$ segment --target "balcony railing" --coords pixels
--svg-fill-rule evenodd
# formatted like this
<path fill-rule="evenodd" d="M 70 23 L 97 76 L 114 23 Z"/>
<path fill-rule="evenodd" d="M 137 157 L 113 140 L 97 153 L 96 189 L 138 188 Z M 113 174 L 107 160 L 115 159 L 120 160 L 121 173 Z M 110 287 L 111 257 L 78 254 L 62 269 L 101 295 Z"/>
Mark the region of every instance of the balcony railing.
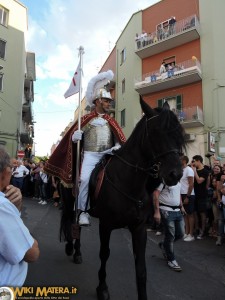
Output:
<path fill-rule="evenodd" d="M 28 101 L 28 102 L 33 101 L 34 101 L 34 94 L 33 81 L 26 78 L 25 77 L 24 86 L 24 103 Z"/>
<path fill-rule="evenodd" d="M 140 37 L 136 42 L 135 47 L 135 51 L 138 56 L 142 59 L 159 53 L 176 47 L 187 43 L 194 40 L 198 39 L 200 35 L 200 26 L 199 21 L 196 15 L 192 15 L 182 20 L 176 22 L 175 25 L 170 27 L 168 26 L 163 29 L 161 29 L 145 36 Z"/>
<path fill-rule="evenodd" d="M 201 73 L 201 67 L 200 63 L 194 55 L 191 59 L 177 64 L 166 72 L 161 74 L 160 74 L 158 70 L 147 73 L 135 79 L 134 84 L 135 90 L 142 94 L 142 95 L 155 92 L 188 84 L 196 82 L 202 80 Z"/>
<path fill-rule="evenodd" d="M 27 103 L 23 104 L 22 109 L 22 113 L 23 111 L 22 117 L 23 121 L 28 123 L 32 122 L 32 120 L 34 115 L 34 111 L 33 107 L 32 102 Z"/>
<path fill-rule="evenodd" d="M 180 122 L 182 123 L 183 127 L 187 128 L 203 126 L 204 124 L 203 112 L 201 108 L 199 106 L 195 106 L 193 107 L 186 107 L 181 110 L 173 110 L 174 112 L 177 116 Z"/>
<path fill-rule="evenodd" d="M 34 81 L 36 80 L 36 76 L 35 61 L 35 53 L 29 52 L 27 52 L 26 55 L 26 78 L 30 80 Z"/>
<path fill-rule="evenodd" d="M 33 140 L 31 136 L 30 137 L 29 133 L 23 132 L 21 133 L 20 134 L 20 142 L 23 144 L 33 144 Z"/>

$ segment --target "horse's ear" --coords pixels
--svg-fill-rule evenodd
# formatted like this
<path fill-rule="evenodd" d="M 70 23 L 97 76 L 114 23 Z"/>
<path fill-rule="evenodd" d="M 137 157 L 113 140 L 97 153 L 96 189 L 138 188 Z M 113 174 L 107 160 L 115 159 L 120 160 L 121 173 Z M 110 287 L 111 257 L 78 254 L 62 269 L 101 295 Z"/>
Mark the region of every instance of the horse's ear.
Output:
<path fill-rule="evenodd" d="M 140 104 L 142 109 L 146 116 L 151 117 L 155 115 L 155 113 L 153 109 L 144 101 L 141 95 L 140 96 Z"/>
<path fill-rule="evenodd" d="M 163 105 L 163 110 L 170 110 L 170 107 L 167 101 L 165 101 Z"/>

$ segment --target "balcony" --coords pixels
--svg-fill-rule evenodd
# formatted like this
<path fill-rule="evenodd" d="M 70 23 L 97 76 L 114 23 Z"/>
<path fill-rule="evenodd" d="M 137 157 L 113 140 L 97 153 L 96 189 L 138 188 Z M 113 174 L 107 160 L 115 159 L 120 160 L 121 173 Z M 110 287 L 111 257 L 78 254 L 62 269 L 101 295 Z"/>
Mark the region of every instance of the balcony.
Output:
<path fill-rule="evenodd" d="M 21 125 L 20 142 L 23 144 L 33 144 L 34 131 L 33 126 L 34 125 L 29 125 L 29 123 L 24 122 L 23 121 Z"/>
<path fill-rule="evenodd" d="M 188 107 L 184 108 L 181 110 L 175 110 L 174 112 L 177 116 L 179 120 L 184 128 L 188 128 L 199 127 L 204 125 L 203 111 L 202 110 L 199 106 L 194 106 L 196 107 Z"/>
<path fill-rule="evenodd" d="M 174 28 L 168 28 L 168 26 L 159 31 L 159 30 L 152 33 L 151 34 L 141 38 L 138 42 L 136 42 L 135 48 L 135 52 L 141 59 L 169 50 L 197 39 L 200 37 L 200 26 L 199 21 L 196 15 L 194 15 L 179 21 L 175 23 Z"/>
<path fill-rule="evenodd" d="M 30 102 L 30 101 L 34 101 L 34 94 L 33 81 L 29 80 L 30 79 L 25 78 L 24 85 L 24 98 L 23 103 Z"/>
<path fill-rule="evenodd" d="M 29 135 L 28 133 L 21 133 L 20 136 L 20 142 L 23 144 L 28 144 L 32 145 L 33 144 L 33 140 Z"/>
<path fill-rule="evenodd" d="M 22 107 L 22 119 L 23 121 L 28 123 L 32 122 L 33 117 L 34 115 L 32 102 L 26 102 L 28 103 L 24 103 Z"/>
<path fill-rule="evenodd" d="M 26 55 L 26 78 L 32 81 L 35 81 L 36 80 L 36 76 L 35 61 L 35 53 L 29 52 L 27 52 Z"/>
<path fill-rule="evenodd" d="M 188 60 L 177 64 L 170 70 L 160 75 L 159 70 L 155 71 L 145 74 L 138 78 L 134 82 L 134 88 L 139 94 L 143 95 L 160 91 L 189 84 L 200 81 L 202 79 L 201 74 L 201 66 L 199 61 L 193 56 L 191 60 Z"/>

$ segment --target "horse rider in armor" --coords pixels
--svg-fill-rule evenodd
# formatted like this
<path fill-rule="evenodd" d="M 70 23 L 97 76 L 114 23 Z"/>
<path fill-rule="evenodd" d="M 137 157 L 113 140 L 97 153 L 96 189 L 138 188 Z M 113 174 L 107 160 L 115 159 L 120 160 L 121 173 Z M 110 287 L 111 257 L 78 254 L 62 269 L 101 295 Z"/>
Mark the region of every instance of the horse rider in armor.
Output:
<path fill-rule="evenodd" d="M 78 208 L 81 212 L 79 219 L 79 225 L 84 226 L 90 225 L 90 215 L 85 211 L 89 208 L 87 202 L 89 181 L 91 173 L 95 166 L 105 154 L 112 154 L 113 150 L 119 149 L 121 144 L 125 142 L 125 138 L 117 122 L 108 115 L 110 111 L 110 107 L 113 100 L 109 91 L 106 90 L 105 84 L 109 80 L 113 79 L 114 74 L 110 69 L 109 71 L 100 73 L 89 81 L 87 89 L 86 96 L 87 105 L 91 107 L 95 106 L 92 113 L 93 115 L 89 122 L 81 124 L 81 130 L 75 130 L 72 136 L 72 141 L 76 144 L 78 140 L 82 140 L 83 149 L 83 158 L 80 176 L 80 182 L 78 198 Z"/>
<path fill-rule="evenodd" d="M 107 89 L 108 82 L 113 79 L 114 75 L 112 71 L 108 70 L 107 72 L 101 72 L 91 79 L 88 84 L 86 94 L 86 105 L 91 106 L 91 113 L 84 115 L 81 119 L 81 130 L 78 130 L 78 122 L 75 122 L 66 133 L 55 150 L 52 154 L 45 166 L 45 172 L 52 175 L 60 178 L 62 185 L 66 188 L 73 188 L 75 186 L 76 170 L 77 141 L 80 140 L 81 144 L 80 150 L 82 153 L 80 180 L 77 209 L 80 210 L 79 223 L 81 226 L 90 225 L 90 216 L 86 211 L 89 209 L 87 200 L 88 194 L 88 186 L 91 173 L 95 166 L 105 154 L 110 153 L 119 148 L 121 144 L 125 143 L 126 139 L 120 127 L 114 118 L 109 116 L 111 102 L 113 101 L 110 93 Z"/>

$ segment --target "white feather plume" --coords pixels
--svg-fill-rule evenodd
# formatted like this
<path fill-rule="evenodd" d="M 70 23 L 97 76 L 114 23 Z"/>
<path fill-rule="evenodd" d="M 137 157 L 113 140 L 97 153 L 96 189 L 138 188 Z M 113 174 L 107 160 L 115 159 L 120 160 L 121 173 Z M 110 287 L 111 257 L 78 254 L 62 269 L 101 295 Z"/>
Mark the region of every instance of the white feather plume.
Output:
<path fill-rule="evenodd" d="M 97 90 L 104 87 L 108 82 L 109 81 L 113 79 L 114 75 L 113 71 L 111 70 L 107 70 L 109 71 L 99 73 L 89 81 L 87 88 L 86 95 L 86 100 L 88 105 L 92 106 L 94 98 L 95 98 Z"/>

